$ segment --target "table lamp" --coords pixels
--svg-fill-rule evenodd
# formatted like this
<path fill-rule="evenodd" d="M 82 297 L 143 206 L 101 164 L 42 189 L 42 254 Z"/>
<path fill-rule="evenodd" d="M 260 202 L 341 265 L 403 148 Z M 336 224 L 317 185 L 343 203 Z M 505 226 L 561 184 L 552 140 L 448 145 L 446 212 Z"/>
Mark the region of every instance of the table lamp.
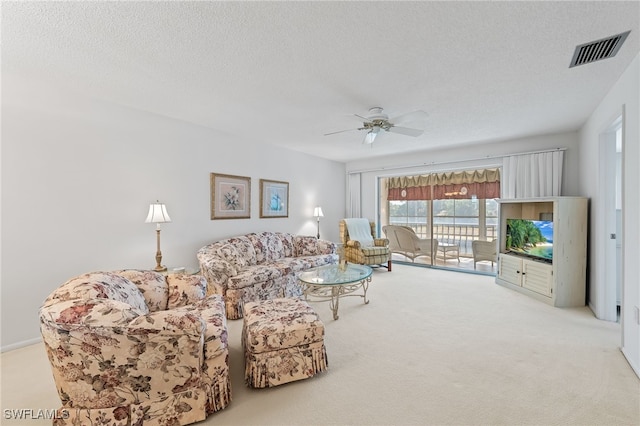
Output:
<path fill-rule="evenodd" d="M 322 208 L 319 206 L 318 206 L 314 208 L 313 216 L 317 218 L 317 238 L 320 239 L 320 234 L 319 230 L 320 218 L 324 216 L 323 213 Z"/>
<path fill-rule="evenodd" d="M 161 265 L 162 256 L 160 248 L 160 229 L 161 231 L 160 223 L 172 222 L 169 216 L 165 205 L 158 201 L 155 203 L 151 203 L 148 214 L 145 223 L 156 223 L 157 245 L 157 251 L 155 256 L 157 264 L 153 271 L 162 272 L 167 270 L 166 266 Z"/>

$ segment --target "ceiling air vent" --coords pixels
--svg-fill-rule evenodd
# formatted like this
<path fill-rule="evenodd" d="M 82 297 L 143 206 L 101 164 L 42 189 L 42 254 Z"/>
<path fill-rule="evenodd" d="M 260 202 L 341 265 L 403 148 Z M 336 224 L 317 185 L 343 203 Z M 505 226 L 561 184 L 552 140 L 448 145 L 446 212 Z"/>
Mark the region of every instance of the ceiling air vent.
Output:
<path fill-rule="evenodd" d="M 590 63 L 615 56 L 630 32 L 628 31 L 623 33 L 577 46 L 570 64 L 569 68 Z"/>

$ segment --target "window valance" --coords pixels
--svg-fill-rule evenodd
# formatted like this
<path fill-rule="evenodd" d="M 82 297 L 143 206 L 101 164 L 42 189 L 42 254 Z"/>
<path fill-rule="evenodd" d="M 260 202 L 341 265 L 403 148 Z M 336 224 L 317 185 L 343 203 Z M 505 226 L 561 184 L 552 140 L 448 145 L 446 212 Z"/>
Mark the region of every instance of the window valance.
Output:
<path fill-rule="evenodd" d="M 500 194 L 500 171 L 497 167 L 493 169 L 471 170 L 426 174 L 427 175 L 393 177 L 387 179 L 388 200 L 421 200 L 444 199 L 466 199 L 475 197 L 482 199 L 498 198 Z"/>
<path fill-rule="evenodd" d="M 466 184 L 476 183 L 495 182 L 500 181 L 500 171 L 497 167 L 493 169 L 471 170 L 448 172 L 436 173 L 414 176 L 410 176 L 392 177 L 387 180 L 387 189 L 400 188 L 405 188 L 422 186 L 439 185 Z"/>

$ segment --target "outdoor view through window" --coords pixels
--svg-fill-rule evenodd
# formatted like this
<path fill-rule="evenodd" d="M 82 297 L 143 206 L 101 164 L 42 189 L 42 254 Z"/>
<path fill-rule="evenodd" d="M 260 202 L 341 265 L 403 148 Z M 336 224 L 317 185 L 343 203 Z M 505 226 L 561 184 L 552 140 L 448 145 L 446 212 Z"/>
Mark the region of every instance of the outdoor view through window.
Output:
<path fill-rule="evenodd" d="M 479 198 L 476 193 L 499 195 L 499 183 L 498 179 L 490 184 L 498 187 L 488 192 L 481 187 L 484 182 L 472 182 L 468 176 L 476 176 L 478 171 L 466 171 L 454 173 L 466 173 L 464 180 L 447 181 L 439 177 L 443 190 L 428 188 L 419 192 L 409 185 L 419 182 L 416 176 L 399 182 L 390 182 L 393 178 L 381 179 L 382 202 L 380 206 L 381 225 L 400 225 L 410 227 L 419 238 L 428 239 L 433 238 L 438 241 L 438 249 L 434 254 L 435 259 L 422 259 L 422 263 L 430 264 L 443 267 L 473 269 L 473 261 L 472 240 L 492 241 L 498 237 L 498 204 L 495 198 Z M 399 186 L 400 191 L 384 191 L 394 185 Z M 395 255 L 394 260 L 408 260 L 399 255 Z M 494 267 L 484 271 L 495 273 Z M 449 250 L 453 255 L 445 254 Z"/>

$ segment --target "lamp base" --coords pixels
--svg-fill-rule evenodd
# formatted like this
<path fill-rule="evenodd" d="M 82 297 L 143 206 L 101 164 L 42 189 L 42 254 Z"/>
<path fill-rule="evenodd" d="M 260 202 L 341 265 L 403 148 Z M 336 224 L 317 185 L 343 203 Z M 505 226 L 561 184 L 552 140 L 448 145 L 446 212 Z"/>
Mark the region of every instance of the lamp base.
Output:
<path fill-rule="evenodd" d="M 162 259 L 162 254 L 160 250 L 160 232 L 161 231 L 157 230 L 157 250 L 155 258 L 156 262 L 156 266 L 153 270 L 157 272 L 163 272 L 167 271 L 167 267 L 162 265 L 161 263 Z"/>

